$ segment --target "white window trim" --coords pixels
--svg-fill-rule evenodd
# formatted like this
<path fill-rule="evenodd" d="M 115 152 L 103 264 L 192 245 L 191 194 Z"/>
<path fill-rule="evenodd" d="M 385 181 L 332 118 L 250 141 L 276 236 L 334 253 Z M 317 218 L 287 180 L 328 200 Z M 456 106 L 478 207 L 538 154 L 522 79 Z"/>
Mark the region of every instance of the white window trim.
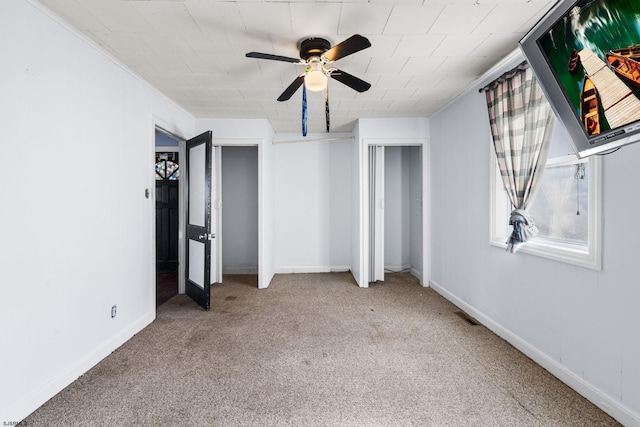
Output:
<path fill-rule="evenodd" d="M 569 244 L 538 237 L 534 238 L 518 249 L 517 254 L 521 253 L 530 254 L 598 271 L 602 270 L 602 159 L 598 156 L 592 156 L 579 161 L 589 163 L 589 217 L 588 228 L 589 238 L 586 246 Z M 497 190 L 502 189 L 502 183 L 497 181 L 495 152 L 491 156 L 491 199 L 490 208 L 491 232 L 490 241 L 491 245 L 506 249 L 508 236 L 502 231 L 505 227 L 499 224 L 508 223 L 508 213 L 499 212 L 496 208 L 497 198 L 501 197 Z M 576 156 L 571 156 L 548 159 L 547 166 L 568 164 L 576 162 Z"/>

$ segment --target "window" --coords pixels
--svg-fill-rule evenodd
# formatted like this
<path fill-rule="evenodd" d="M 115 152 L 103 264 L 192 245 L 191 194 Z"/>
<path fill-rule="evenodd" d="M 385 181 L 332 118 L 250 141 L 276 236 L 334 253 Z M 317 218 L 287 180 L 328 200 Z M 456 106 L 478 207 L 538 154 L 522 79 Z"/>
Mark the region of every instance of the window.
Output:
<path fill-rule="evenodd" d="M 600 218 L 601 206 L 601 160 L 597 155 L 580 160 L 575 155 L 551 157 L 559 151 L 558 146 L 564 143 L 554 134 L 550 154 L 538 192 L 528 211 L 532 217 L 539 232 L 538 236 L 532 239 L 519 249 L 518 253 L 528 253 L 597 270 L 601 270 L 601 222 Z M 504 190 L 495 159 L 493 154 L 492 159 L 492 211 L 491 244 L 506 248 L 506 242 L 512 228 L 508 223 L 512 207 Z"/>
<path fill-rule="evenodd" d="M 529 211 L 534 218 L 539 232 L 539 237 L 550 240 L 584 246 L 588 244 L 588 229 L 589 207 L 588 198 L 589 168 L 588 160 L 577 160 L 572 156 L 565 158 L 556 158 L 548 162 L 540 184 L 540 189 Z"/>
<path fill-rule="evenodd" d="M 156 153 L 155 178 L 158 182 L 167 179 L 173 181 L 179 180 L 180 171 L 178 163 L 176 163 L 177 159 L 177 153 Z"/>

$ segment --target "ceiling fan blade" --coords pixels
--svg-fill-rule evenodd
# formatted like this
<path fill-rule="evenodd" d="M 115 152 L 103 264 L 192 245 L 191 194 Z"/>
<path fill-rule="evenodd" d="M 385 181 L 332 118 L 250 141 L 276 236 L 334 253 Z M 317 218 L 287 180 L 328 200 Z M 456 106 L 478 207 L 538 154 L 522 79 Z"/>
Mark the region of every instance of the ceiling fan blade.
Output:
<path fill-rule="evenodd" d="M 334 46 L 323 54 L 324 57 L 330 61 L 334 61 L 367 48 L 371 46 L 370 40 L 358 34 L 356 34 Z"/>
<path fill-rule="evenodd" d="M 328 90 L 329 92 L 328 85 L 326 89 L 325 87 L 325 106 L 326 126 L 326 133 L 330 132 L 330 122 L 329 103 L 329 99 Z"/>
<path fill-rule="evenodd" d="M 279 101 L 285 101 L 290 99 L 293 94 L 297 91 L 299 87 L 303 84 L 304 80 L 304 74 L 294 80 L 277 99 Z"/>
<path fill-rule="evenodd" d="M 273 60 L 286 62 L 293 63 L 304 63 L 300 59 L 264 53 L 256 52 L 250 52 L 246 54 L 246 57 L 252 58 L 263 59 Z"/>
<path fill-rule="evenodd" d="M 359 92 L 364 92 L 368 90 L 372 85 L 350 74 L 340 70 L 336 69 L 331 72 L 330 76 L 334 79 L 342 83 Z"/>

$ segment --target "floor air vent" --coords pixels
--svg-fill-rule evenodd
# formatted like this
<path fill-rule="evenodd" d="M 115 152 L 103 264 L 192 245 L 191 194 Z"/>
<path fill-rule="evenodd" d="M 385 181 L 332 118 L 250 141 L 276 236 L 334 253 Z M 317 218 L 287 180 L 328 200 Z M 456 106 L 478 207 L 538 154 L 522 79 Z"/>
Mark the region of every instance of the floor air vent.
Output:
<path fill-rule="evenodd" d="M 454 314 L 455 314 L 459 317 L 464 320 L 471 325 L 475 326 L 479 324 L 480 323 L 471 317 L 466 313 L 462 311 L 455 311 Z"/>

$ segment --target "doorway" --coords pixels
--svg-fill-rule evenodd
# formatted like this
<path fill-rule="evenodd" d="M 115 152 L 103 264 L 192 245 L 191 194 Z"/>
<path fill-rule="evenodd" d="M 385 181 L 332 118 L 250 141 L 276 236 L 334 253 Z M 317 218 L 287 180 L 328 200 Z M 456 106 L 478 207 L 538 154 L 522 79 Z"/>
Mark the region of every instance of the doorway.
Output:
<path fill-rule="evenodd" d="M 156 308 L 178 294 L 179 258 L 180 197 L 180 171 L 179 142 L 174 137 L 156 129 L 155 138 L 156 149 L 154 171 L 155 176 L 156 238 Z"/>
<path fill-rule="evenodd" d="M 259 189 L 258 170 L 258 146 L 238 146 L 222 145 L 221 150 L 221 194 L 222 198 L 221 209 L 221 267 L 223 276 L 240 275 L 245 276 L 243 281 L 257 285 L 258 275 L 258 235 L 258 193 Z"/>
<path fill-rule="evenodd" d="M 423 248 L 423 214 L 422 210 L 423 188 L 422 163 L 422 146 L 389 145 L 387 146 L 370 146 L 369 151 L 369 282 L 384 281 L 385 274 L 392 273 L 408 272 L 422 280 Z"/>

